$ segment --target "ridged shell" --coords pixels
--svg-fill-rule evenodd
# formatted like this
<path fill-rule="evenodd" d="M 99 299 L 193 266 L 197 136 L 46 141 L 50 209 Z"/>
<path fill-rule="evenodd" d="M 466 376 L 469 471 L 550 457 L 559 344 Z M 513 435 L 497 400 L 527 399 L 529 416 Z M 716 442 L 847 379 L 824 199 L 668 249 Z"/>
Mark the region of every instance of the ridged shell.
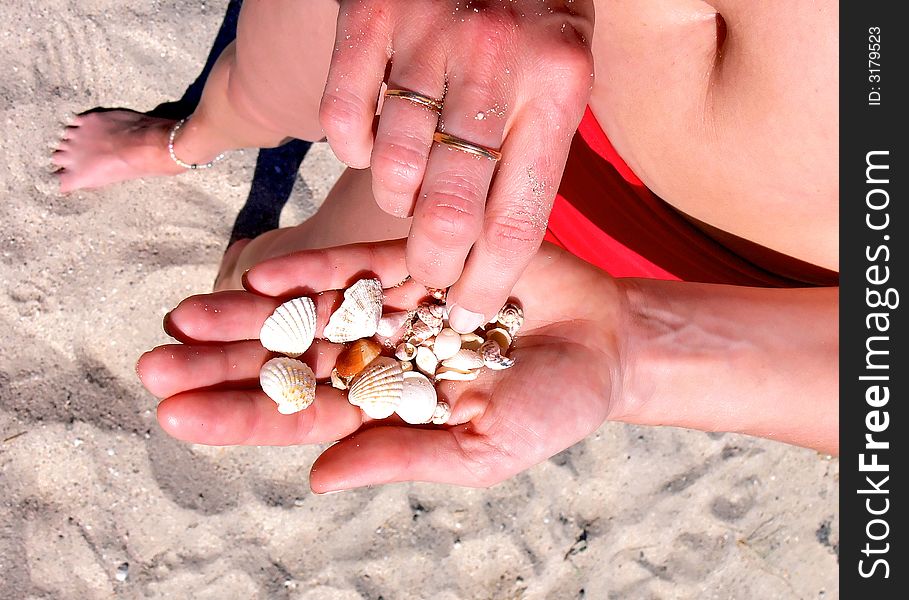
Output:
<path fill-rule="evenodd" d="M 404 372 L 404 384 L 401 401 L 395 411 L 404 421 L 410 424 L 424 424 L 432 421 L 437 405 L 437 394 L 432 382 L 422 374 L 414 371 Z"/>
<path fill-rule="evenodd" d="M 260 331 L 259 337 L 262 345 L 269 350 L 293 357 L 301 356 L 311 345 L 314 338 L 316 327 L 316 309 L 312 299 L 305 297 L 301 297 L 286 302 L 279 306 L 265 321 Z"/>
<path fill-rule="evenodd" d="M 486 367 L 495 370 L 501 370 L 509 368 L 514 365 L 514 360 L 503 355 L 500 345 L 494 340 L 489 340 L 481 346 L 479 351 Z"/>
<path fill-rule="evenodd" d="M 284 357 L 279 357 L 270 360 L 264 364 L 260 371 L 260 384 L 263 391 L 273 400 L 277 403 L 279 412 L 283 414 L 291 414 L 307 408 L 315 399 L 316 379 L 311 367 L 298 360 Z"/>
<path fill-rule="evenodd" d="M 461 349 L 452 356 L 441 362 L 441 366 L 462 371 L 469 371 L 482 368 L 484 366 L 484 362 L 478 352 L 466 349 Z"/>
<path fill-rule="evenodd" d="M 447 402 L 441 401 L 437 403 L 431 422 L 434 424 L 441 425 L 447 422 L 451 415 L 451 410 L 450 406 Z"/>
<path fill-rule="evenodd" d="M 335 367 L 339 376 L 346 379 L 352 378 L 358 374 L 377 357 L 381 354 L 382 346 L 378 343 L 369 339 L 360 339 L 355 341 L 338 356 Z"/>
<path fill-rule="evenodd" d="M 418 370 L 432 378 L 438 365 L 438 360 L 432 350 L 424 346 L 422 346 L 417 349 L 416 357 L 414 362 Z"/>
<path fill-rule="evenodd" d="M 344 300 L 340 307 L 332 314 L 324 331 L 324 337 L 333 342 L 338 343 L 350 342 L 358 339 L 372 337 L 376 332 L 382 313 L 382 306 L 384 298 L 381 282 L 376 279 L 363 279 L 358 281 L 344 292 Z"/>
<path fill-rule="evenodd" d="M 500 310 L 496 318 L 497 323 L 507 330 L 512 338 L 514 337 L 524 322 L 524 313 L 520 307 L 512 303 L 508 303 Z"/>
<path fill-rule="evenodd" d="M 461 335 L 449 328 L 443 328 L 436 337 L 433 344 L 433 351 L 439 360 L 445 360 L 455 355 L 461 348 Z"/>
<path fill-rule="evenodd" d="M 512 337 L 508 331 L 503 328 L 494 328 L 485 332 L 485 337 L 487 341 L 490 340 L 495 341 L 499 346 L 503 354 L 507 352 L 512 342 Z"/>
<path fill-rule="evenodd" d="M 379 356 L 351 382 L 348 392 L 348 399 L 351 404 L 358 406 L 370 417 L 374 419 L 383 419 L 391 415 L 400 402 L 404 385 L 403 371 L 399 362 L 392 358 Z"/>

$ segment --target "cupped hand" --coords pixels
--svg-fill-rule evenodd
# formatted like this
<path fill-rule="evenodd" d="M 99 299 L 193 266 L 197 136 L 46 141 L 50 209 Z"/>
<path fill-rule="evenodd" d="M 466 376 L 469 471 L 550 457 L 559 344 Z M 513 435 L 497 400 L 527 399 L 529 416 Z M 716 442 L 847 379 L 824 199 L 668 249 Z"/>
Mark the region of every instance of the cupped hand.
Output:
<path fill-rule="evenodd" d="M 523 0 L 495 1 L 429 0 L 341 0 L 334 52 L 320 112 L 321 125 L 336 155 L 351 167 L 372 167 L 376 203 L 392 215 L 414 217 L 407 249 L 407 265 L 412 276 L 427 287 L 451 287 L 452 326 L 462 331 L 472 330 L 499 309 L 543 239 L 547 220 L 565 164 L 573 134 L 581 119 L 592 85 L 593 64 L 590 49 L 594 18 L 593 1 Z M 436 129 L 483 147 L 502 150 L 500 164 L 432 140 Z M 404 90 L 442 101 L 441 112 L 400 97 L 385 96 L 375 135 L 372 126 L 383 82 L 392 90 Z"/>
<path fill-rule="evenodd" d="M 523 306 L 526 320 L 509 353 L 515 365 L 504 371 L 485 370 L 472 382 L 441 382 L 439 396 L 450 403 L 453 412 L 446 426 L 411 426 L 394 419 L 372 422 L 346 400 L 345 393 L 320 383 L 314 404 L 294 415 L 279 415 L 273 402 L 258 388 L 258 370 L 272 355 L 255 340 L 263 321 L 287 296 L 312 295 L 317 302 L 319 333 L 342 298 L 340 290 L 366 274 L 379 277 L 386 288 L 386 307 L 411 308 L 427 297 L 425 287 L 407 278 L 403 240 L 296 253 L 262 263 L 247 273 L 247 287 L 256 292 L 236 291 L 193 296 L 180 303 L 165 319 L 165 329 L 182 343 L 157 347 L 140 358 L 137 369 L 145 388 L 163 400 L 158 407 L 158 421 L 169 434 L 186 441 L 216 445 L 286 445 L 341 441 L 327 449 L 313 464 L 310 483 L 315 492 L 324 492 L 380 483 L 415 480 L 484 487 L 502 481 L 583 439 L 604 421 L 613 407 L 614 386 L 622 382 L 618 326 L 623 294 L 609 276 L 552 246 L 543 245 L 514 288 L 514 296 Z M 302 358 L 323 382 L 329 375 L 341 346 L 319 339 Z"/>

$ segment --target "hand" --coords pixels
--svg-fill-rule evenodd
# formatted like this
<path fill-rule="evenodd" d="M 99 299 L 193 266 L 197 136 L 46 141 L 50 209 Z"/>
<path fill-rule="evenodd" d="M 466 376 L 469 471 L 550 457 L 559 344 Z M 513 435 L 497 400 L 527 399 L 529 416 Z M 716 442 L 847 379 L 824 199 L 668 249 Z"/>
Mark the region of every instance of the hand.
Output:
<path fill-rule="evenodd" d="M 407 249 L 407 266 L 413 278 L 428 287 L 451 288 L 452 326 L 462 331 L 472 330 L 497 312 L 540 244 L 576 127 L 581 119 L 592 86 L 593 64 L 590 49 L 594 20 L 593 1 L 513 0 L 506 2 L 446 0 L 341 0 L 335 48 L 319 117 L 330 145 L 343 162 L 357 168 L 373 167 L 373 192 L 379 206 L 392 215 L 414 217 Z M 489 148 L 502 150 L 501 164 L 433 142 L 433 133 L 440 127 L 439 114 L 405 99 L 386 96 L 375 136 L 372 127 L 386 71 L 388 88 L 413 91 L 445 102 L 440 116 L 446 133 Z"/>
<path fill-rule="evenodd" d="M 576 443 L 595 430 L 613 409 L 614 386 L 622 381 L 619 337 L 616 331 L 622 292 L 608 275 L 548 244 L 535 255 L 513 292 L 524 308 L 526 320 L 509 354 L 517 362 L 505 371 L 486 370 L 473 382 L 445 382 L 439 386 L 440 397 L 451 403 L 452 415 L 446 427 L 413 427 L 395 420 L 369 421 L 341 392 L 324 384 L 318 387 L 316 400 L 308 409 L 293 415 L 279 415 L 273 402 L 258 388 L 258 370 L 272 355 L 254 339 L 267 316 L 285 297 L 344 288 L 365 273 L 376 274 L 387 288 L 406 278 L 403 240 L 297 253 L 262 263 L 248 272 L 246 285 L 259 294 L 240 291 L 215 293 L 187 298 L 165 318 L 165 329 L 184 344 L 164 345 L 141 356 L 137 369 L 145 388 L 163 400 L 158 407 L 158 421 L 169 434 L 186 441 L 206 444 L 288 445 L 342 440 L 325 451 L 313 465 L 310 484 L 317 493 L 380 483 L 412 480 L 444 482 L 470 486 L 488 486 L 503 480 Z M 341 346 L 319 339 L 302 358 L 322 381 L 329 376 Z M 411 308 L 425 297 L 425 289 L 412 280 L 387 292 L 386 305 Z M 319 333 L 342 296 L 336 290 L 314 296 L 319 314 Z"/>

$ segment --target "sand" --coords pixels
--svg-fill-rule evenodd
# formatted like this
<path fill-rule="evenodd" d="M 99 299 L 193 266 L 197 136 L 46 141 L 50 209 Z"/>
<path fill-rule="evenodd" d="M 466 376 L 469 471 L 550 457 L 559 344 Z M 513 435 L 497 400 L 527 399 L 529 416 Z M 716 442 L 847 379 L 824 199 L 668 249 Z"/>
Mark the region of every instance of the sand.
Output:
<path fill-rule="evenodd" d="M 156 400 L 141 388 L 133 367 L 140 352 L 169 340 L 160 327 L 163 315 L 185 296 L 209 290 L 234 217 L 247 195 L 256 152 L 238 152 L 209 172 L 136 182 L 60 197 L 49 174 L 49 154 L 68 113 L 100 105 L 147 109 L 181 95 L 203 61 L 227 3 L 56 1 L 41 3 L 3 2 L 4 33 L 0 37 L 0 130 L 4 151 L 0 213 L 2 293 L 0 311 L 0 599 L 199 598 L 378 599 L 747 598 L 837 598 L 838 462 L 810 451 L 740 436 L 606 424 L 596 435 L 511 480 L 485 491 L 424 484 L 400 484 L 318 497 L 310 493 L 306 474 L 321 448 L 210 448 L 177 442 L 160 431 L 154 417 Z M 287 224 L 309 215 L 340 169 L 325 146 L 311 152 L 284 218 Z"/>

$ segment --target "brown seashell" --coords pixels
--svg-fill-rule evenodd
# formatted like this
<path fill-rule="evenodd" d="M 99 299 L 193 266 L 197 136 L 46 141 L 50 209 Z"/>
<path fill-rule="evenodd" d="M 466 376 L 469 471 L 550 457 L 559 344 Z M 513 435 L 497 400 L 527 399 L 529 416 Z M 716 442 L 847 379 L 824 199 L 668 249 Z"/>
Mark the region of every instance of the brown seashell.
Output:
<path fill-rule="evenodd" d="M 340 377 L 350 379 L 358 374 L 377 357 L 381 354 L 382 346 L 378 343 L 370 339 L 361 339 L 355 341 L 338 356 L 335 367 Z"/>

